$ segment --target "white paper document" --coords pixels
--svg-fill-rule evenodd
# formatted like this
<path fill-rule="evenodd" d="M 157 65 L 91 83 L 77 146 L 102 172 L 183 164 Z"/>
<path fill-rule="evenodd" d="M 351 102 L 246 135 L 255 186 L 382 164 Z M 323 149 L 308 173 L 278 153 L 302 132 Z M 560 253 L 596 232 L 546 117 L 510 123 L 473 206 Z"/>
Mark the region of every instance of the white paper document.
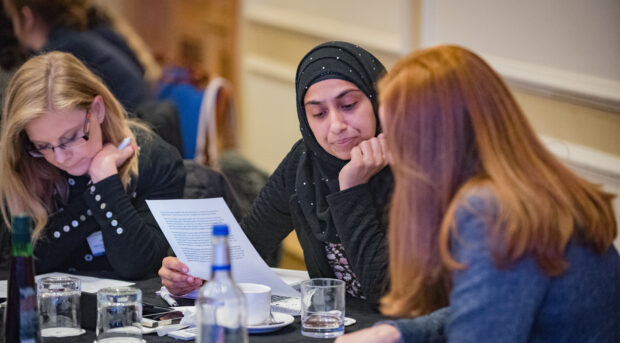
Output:
<path fill-rule="evenodd" d="M 277 268 L 271 268 L 284 282 L 291 286 L 297 286 L 302 282 L 306 280 L 310 279 L 308 272 L 305 270 L 297 270 Z"/>
<path fill-rule="evenodd" d="M 270 269 L 284 282 L 295 289 L 298 288 L 301 282 L 309 279 L 309 273 L 305 270 L 297 270 L 277 268 L 271 267 Z M 191 292 L 181 296 L 173 296 L 179 298 L 196 299 L 198 295 L 198 289 Z M 299 298 L 299 293 L 298 295 L 292 298 Z M 159 290 L 155 293 L 159 294 Z"/>
<path fill-rule="evenodd" d="M 35 276 L 35 280 L 39 280 L 45 277 L 72 277 L 77 278 L 81 280 L 81 291 L 88 293 L 96 293 L 99 289 L 107 287 L 119 287 L 130 286 L 135 283 L 125 281 L 110 279 L 106 279 L 70 274 L 54 272 L 55 273 L 50 273 L 42 274 Z M 7 294 L 7 281 L 3 279 L 0 283 L 0 298 L 6 298 Z"/>
<path fill-rule="evenodd" d="M 246 282 L 263 284 L 272 288 L 272 294 L 286 296 L 298 297 L 299 293 L 279 278 L 269 267 L 260 256 L 244 233 L 225 202 L 222 198 L 214 198 L 210 199 L 146 200 L 154 217 L 176 255 L 182 263 L 188 266 L 190 275 L 206 280 L 210 278 L 212 251 L 212 226 L 216 224 L 226 224 L 229 228 L 229 243 L 231 259 L 232 276 L 236 282 Z"/>

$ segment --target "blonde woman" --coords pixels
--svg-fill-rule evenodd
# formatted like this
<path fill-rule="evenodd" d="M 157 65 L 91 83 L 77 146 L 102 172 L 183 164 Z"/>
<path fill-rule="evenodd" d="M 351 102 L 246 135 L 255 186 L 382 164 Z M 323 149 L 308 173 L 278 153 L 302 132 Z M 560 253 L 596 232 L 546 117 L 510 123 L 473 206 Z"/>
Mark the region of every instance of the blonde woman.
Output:
<path fill-rule="evenodd" d="M 145 203 L 146 199 L 182 198 L 185 173 L 179 153 L 141 125 L 126 119 L 126 112 L 103 83 L 76 58 L 68 53 L 53 52 L 30 59 L 16 72 L 9 86 L 3 113 L 2 134 L 0 145 L 0 199 L 6 224 L 11 213 L 25 212 L 33 217 L 35 225 L 33 234 L 36 271 L 40 273 L 55 271 L 111 271 L 126 279 L 136 279 L 154 274 L 167 251 L 168 244 Z"/>
<path fill-rule="evenodd" d="M 380 115 L 395 177 L 395 189 L 392 200 L 389 235 L 391 290 L 381 302 L 384 314 L 414 318 L 387 323 L 343 337 L 337 342 L 618 342 L 620 331 L 620 258 L 612 243 L 618 231 L 611 205 L 612 195 L 572 173 L 551 154 L 539 140 L 501 78 L 480 58 L 468 50 L 453 46 L 441 46 L 414 53 L 398 63 L 380 83 Z"/>

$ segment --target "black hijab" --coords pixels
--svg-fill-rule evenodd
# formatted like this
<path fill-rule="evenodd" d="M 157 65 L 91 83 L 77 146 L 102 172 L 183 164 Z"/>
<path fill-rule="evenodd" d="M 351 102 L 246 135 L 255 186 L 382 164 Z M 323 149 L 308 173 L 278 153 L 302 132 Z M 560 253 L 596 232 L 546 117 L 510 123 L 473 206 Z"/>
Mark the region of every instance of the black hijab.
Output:
<path fill-rule="evenodd" d="M 378 103 L 376 85 L 379 78 L 385 74 L 386 70 L 379 60 L 370 53 L 359 46 L 344 42 L 328 42 L 319 45 L 306 54 L 299 64 L 296 76 L 296 91 L 297 109 L 303 141 L 305 148 L 298 166 L 296 178 L 296 193 L 301 208 L 314 236 L 321 241 L 336 243 L 340 242 L 330 214 L 329 205 L 326 199 L 328 195 L 339 191 L 338 175 L 340 171 L 349 161 L 340 159 L 330 154 L 322 148 L 312 133 L 307 120 L 304 103 L 304 99 L 307 89 L 315 83 L 329 79 L 341 79 L 355 84 L 370 100 L 373 106 L 376 122 L 377 134 L 381 131 L 378 115 Z M 391 173 L 388 167 L 372 177 L 369 183 L 378 192 L 373 192 L 379 205 L 385 205 L 391 191 Z"/>

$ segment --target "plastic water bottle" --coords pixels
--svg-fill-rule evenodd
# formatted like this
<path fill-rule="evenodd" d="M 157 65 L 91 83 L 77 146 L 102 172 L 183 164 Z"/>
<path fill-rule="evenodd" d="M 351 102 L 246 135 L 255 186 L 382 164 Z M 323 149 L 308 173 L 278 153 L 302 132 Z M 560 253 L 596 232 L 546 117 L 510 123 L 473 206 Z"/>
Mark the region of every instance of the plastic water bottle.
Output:
<path fill-rule="evenodd" d="M 208 343 L 248 342 L 248 338 L 245 299 L 241 291 L 232 278 L 229 247 L 228 242 L 228 225 L 215 225 L 213 229 L 212 271 L 210 280 L 200 289 L 196 304 L 197 310 L 197 319 L 196 323 L 198 328 L 197 342 Z"/>

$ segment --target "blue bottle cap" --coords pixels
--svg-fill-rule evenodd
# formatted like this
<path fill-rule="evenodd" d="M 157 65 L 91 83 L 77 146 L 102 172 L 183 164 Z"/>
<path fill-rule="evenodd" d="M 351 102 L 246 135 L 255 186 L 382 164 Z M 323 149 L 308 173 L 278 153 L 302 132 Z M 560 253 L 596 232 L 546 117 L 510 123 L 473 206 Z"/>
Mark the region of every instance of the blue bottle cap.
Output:
<path fill-rule="evenodd" d="M 227 225 L 221 224 L 219 225 L 214 225 L 213 228 L 213 235 L 216 236 L 226 236 L 229 234 L 229 230 Z"/>

